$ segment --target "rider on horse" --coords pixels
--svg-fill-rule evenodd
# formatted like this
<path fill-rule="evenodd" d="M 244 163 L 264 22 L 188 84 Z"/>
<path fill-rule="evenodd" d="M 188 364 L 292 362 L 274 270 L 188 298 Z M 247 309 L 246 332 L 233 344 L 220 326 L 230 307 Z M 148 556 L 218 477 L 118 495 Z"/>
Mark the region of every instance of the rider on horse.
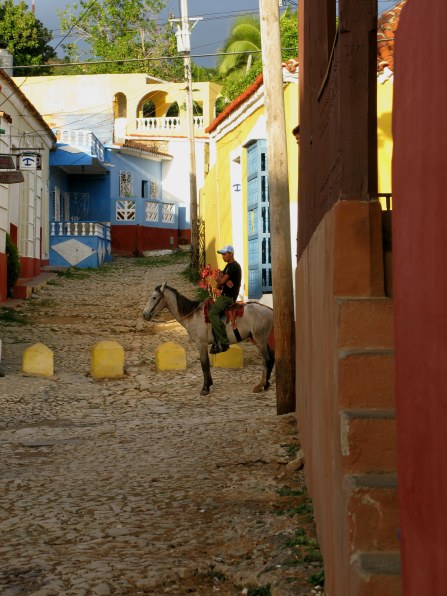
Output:
<path fill-rule="evenodd" d="M 217 278 L 217 286 L 221 291 L 221 295 L 217 298 L 209 311 L 208 315 L 212 326 L 213 334 L 215 340 L 210 350 L 211 355 L 229 350 L 229 342 L 224 323 L 221 319 L 222 315 L 229 306 L 235 303 L 238 297 L 241 283 L 241 268 L 234 258 L 234 249 L 232 245 L 227 245 L 217 251 L 222 257 L 226 265 L 224 269 Z"/>

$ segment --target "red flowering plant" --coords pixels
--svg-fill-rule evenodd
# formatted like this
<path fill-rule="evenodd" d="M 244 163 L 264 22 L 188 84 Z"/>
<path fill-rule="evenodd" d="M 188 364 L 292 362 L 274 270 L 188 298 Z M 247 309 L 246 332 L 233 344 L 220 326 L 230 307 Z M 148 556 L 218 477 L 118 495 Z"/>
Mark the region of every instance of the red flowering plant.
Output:
<path fill-rule="evenodd" d="M 221 290 L 217 288 L 217 279 L 220 274 L 219 269 L 214 269 L 208 264 L 201 272 L 201 277 L 198 283 L 199 287 L 207 291 L 210 297 L 214 300 L 221 294 Z"/>

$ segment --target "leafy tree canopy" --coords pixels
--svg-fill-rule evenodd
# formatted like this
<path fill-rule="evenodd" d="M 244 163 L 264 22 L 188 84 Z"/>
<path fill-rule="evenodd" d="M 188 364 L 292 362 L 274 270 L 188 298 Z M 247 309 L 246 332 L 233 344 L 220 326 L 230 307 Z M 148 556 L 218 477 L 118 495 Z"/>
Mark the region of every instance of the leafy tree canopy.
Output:
<path fill-rule="evenodd" d="M 145 72 L 157 77 L 168 80 L 183 80 L 183 61 L 177 58 L 177 49 L 175 35 L 169 25 L 159 25 L 156 17 L 166 4 L 166 0 L 104 0 L 93 3 L 89 0 L 81 0 L 62 11 L 58 11 L 62 30 L 76 35 L 76 41 L 63 47 L 72 62 L 96 61 L 107 61 L 107 63 L 76 67 L 77 72 L 92 74 L 98 73 Z M 171 60 L 156 60 L 161 56 L 172 56 Z M 118 60 L 139 59 L 134 62 L 118 62 Z"/>
<path fill-rule="evenodd" d="M 256 78 L 262 71 L 261 42 L 260 23 L 258 18 L 249 16 L 236 19 L 222 51 L 226 53 L 231 52 L 243 52 L 258 51 L 252 54 L 244 54 L 222 56 L 218 63 L 216 82 L 223 84 L 222 94 L 229 102 L 241 94 Z M 291 12 L 288 8 L 282 15 L 280 19 L 280 29 L 282 50 L 282 60 L 287 60 L 296 57 L 298 53 L 298 17 L 297 12 Z"/>
<path fill-rule="evenodd" d="M 25 66 L 45 64 L 57 55 L 49 43 L 52 39 L 52 33 L 46 29 L 43 25 L 28 8 L 26 2 L 20 1 L 17 5 L 11 0 L 0 0 L 0 47 L 7 49 L 13 55 L 14 63 L 14 75 L 19 76 L 42 75 L 50 73 L 52 69 L 40 68 L 34 68 L 20 69 L 19 66 Z"/>

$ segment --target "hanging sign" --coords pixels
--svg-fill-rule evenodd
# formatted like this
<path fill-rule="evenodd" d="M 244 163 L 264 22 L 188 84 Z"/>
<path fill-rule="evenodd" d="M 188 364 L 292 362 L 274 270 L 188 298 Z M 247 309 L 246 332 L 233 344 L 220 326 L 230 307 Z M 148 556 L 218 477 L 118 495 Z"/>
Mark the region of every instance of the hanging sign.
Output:
<path fill-rule="evenodd" d="M 15 171 L 8 171 L 4 172 L 0 171 L 0 184 L 10 184 L 19 183 L 24 181 L 24 178 L 22 172 L 14 170 Z"/>
<path fill-rule="evenodd" d="M 10 154 L 0 154 L 0 170 L 8 170 L 15 169 L 15 164 L 13 158 Z"/>
<path fill-rule="evenodd" d="M 28 152 L 26 153 L 22 153 L 17 156 L 17 169 L 22 170 L 41 170 L 41 155 L 37 153 Z"/>

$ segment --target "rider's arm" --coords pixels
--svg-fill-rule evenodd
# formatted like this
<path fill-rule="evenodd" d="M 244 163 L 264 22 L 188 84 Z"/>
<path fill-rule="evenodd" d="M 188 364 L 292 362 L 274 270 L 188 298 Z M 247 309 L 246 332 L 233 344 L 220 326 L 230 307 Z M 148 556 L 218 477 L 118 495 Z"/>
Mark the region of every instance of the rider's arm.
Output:
<path fill-rule="evenodd" d="M 231 277 L 227 274 L 223 275 L 224 274 L 220 274 L 217 280 L 217 287 L 219 288 L 225 285 L 230 278 Z"/>

